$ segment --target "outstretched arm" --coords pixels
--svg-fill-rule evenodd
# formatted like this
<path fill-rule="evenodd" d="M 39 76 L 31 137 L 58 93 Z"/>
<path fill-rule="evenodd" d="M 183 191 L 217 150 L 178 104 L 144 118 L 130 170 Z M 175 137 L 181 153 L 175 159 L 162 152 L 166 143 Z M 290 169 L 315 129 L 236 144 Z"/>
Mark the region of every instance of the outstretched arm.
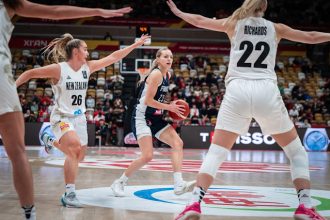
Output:
<path fill-rule="evenodd" d="M 88 62 L 88 65 L 90 69 L 91 74 L 92 73 L 112 64 L 119 61 L 120 60 L 126 56 L 134 49 L 144 44 L 146 40 L 150 38 L 151 37 L 147 35 L 143 35 L 138 41 L 129 46 L 122 49 L 116 51 L 107 56 L 99 60 L 93 60 Z"/>
<path fill-rule="evenodd" d="M 16 81 L 16 86 L 18 87 L 27 82 L 31 79 L 36 78 L 49 78 L 53 79 L 57 81 L 60 79 L 60 68 L 59 64 L 52 64 L 50 65 L 38 68 L 28 70 L 21 74 Z"/>
<path fill-rule="evenodd" d="M 297 30 L 283 24 L 275 24 L 275 26 L 278 37 L 279 40 L 283 38 L 284 39 L 290 40 L 292 41 L 310 44 L 316 44 L 330 41 L 330 33 L 318 32 L 312 31 L 310 32 Z"/>
<path fill-rule="evenodd" d="M 228 25 L 227 18 L 223 19 L 213 19 L 202 16 L 200 15 L 187 13 L 180 11 L 172 0 L 168 0 L 167 3 L 171 11 L 177 16 L 196 27 L 212 30 L 216 31 L 227 32 Z"/>
<path fill-rule="evenodd" d="M 132 11 L 132 7 L 127 7 L 115 10 L 109 10 L 97 8 L 88 8 L 72 6 L 60 5 L 51 5 L 53 6 L 47 5 L 39 4 L 27 1 L 28 0 L 22 0 L 22 6 L 16 9 L 15 13 L 20 16 L 25 17 L 43 18 L 48 19 L 58 20 L 63 19 L 70 19 L 86 17 L 99 16 L 106 18 L 122 16 L 127 13 Z"/>

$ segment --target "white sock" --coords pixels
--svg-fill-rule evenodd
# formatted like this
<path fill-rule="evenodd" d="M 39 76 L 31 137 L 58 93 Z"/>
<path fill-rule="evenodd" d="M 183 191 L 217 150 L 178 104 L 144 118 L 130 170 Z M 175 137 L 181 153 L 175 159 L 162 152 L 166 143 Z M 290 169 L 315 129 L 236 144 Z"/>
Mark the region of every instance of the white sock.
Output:
<path fill-rule="evenodd" d="M 118 179 L 124 182 L 125 184 L 128 180 L 128 178 L 125 174 L 124 172 L 121 177 Z"/>
<path fill-rule="evenodd" d="M 201 187 L 199 187 L 195 186 L 192 192 L 192 195 L 191 200 L 189 204 L 192 204 L 196 202 L 202 203 L 201 202 L 206 193 L 206 191 Z"/>
<path fill-rule="evenodd" d="M 307 208 L 312 208 L 311 198 L 310 193 L 310 189 L 303 189 L 299 190 L 297 194 L 298 194 L 299 204 L 305 204 L 303 205 Z"/>
<path fill-rule="evenodd" d="M 182 173 L 180 172 L 175 172 L 173 173 L 174 181 L 174 185 L 179 185 L 183 182 Z"/>
<path fill-rule="evenodd" d="M 66 184 L 65 188 L 66 190 L 66 194 L 68 194 L 72 192 L 75 192 L 75 184 Z"/>

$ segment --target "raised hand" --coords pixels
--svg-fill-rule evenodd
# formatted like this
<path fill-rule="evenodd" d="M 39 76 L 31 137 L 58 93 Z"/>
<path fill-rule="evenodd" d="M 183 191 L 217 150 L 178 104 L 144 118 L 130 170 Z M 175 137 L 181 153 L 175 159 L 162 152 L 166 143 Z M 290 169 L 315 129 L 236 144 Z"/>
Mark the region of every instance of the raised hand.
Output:
<path fill-rule="evenodd" d="M 110 10 L 102 9 L 101 10 L 100 16 L 105 18 L 118 17 L 124 16 L 125 14 L 130 13 L 133 9 L 130 7 L 126 7 L 118 9 L 114 10 Z"/>
<path fill-rule="evenodd" d="M 151 36 L 149 35 L 142 35 L 138 41 L 136 41 L 136 42 L 138 46 L 142 46 L 147 40 L 151 38 Z"/>
<path fill-rule="evenodd" d="M 166 2 L 172 12 L 177 16 L 182 12 L 182 11 L 178 9 L 174 2 L 171 0 L 169 0 Z"/>

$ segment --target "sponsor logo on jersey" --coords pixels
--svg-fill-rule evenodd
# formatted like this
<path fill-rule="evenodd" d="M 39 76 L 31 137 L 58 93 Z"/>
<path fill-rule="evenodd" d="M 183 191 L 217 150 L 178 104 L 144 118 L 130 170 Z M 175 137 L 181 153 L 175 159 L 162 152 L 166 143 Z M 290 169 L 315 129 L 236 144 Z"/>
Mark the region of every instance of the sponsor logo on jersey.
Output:
<path fill-rule="evenodd" d="M 82 114 L 82 110 L 81 109 L 77 109 L 79 110 L 74 111 L 74 115 L 81 115 Z"/>
<path fill-rule="evenodd" d="M 225 216 L 276 217 L 291 217 L 298 205 L 297 195 L 295 189 L 291 188 L 266 187 L 248 186 L 227 186 L 213 185 L 207 192 L 202 203 L 202 215 Z M 119 209 L 153 212 L 170 213 L 178 213 L 183 210 L 186 204 L 190 199 L 192 193 L 187 193 L 180 196 L 175 196 L 173 192 L 173 185 L 141 185 L 137 186 L 125 186 L 125 197 L 114 197 L 110 187 L 77 190 L 77 195 L 82 203 L 87 205 Z M 330 191 L 322 190 L 312 190 L 312 205 L 316 207 L 319 213 L 324 216 L 330 216 Z"/>
<path fill-rule="evenodd" d="M 87 71 L 83 70 L 82 73 L 84 79 L 87 79 Z"/>
<path fill-rule="evenodd" d="M 66 79 L 70 79 L 72 78 L 68 75 Z"/>
<path fill-rule="evenodd" d="M 59 125 L 61 132 L 64 132 L 69 130 L 70 126 L 68 123 L 64 122 L 60 122 Z"/>

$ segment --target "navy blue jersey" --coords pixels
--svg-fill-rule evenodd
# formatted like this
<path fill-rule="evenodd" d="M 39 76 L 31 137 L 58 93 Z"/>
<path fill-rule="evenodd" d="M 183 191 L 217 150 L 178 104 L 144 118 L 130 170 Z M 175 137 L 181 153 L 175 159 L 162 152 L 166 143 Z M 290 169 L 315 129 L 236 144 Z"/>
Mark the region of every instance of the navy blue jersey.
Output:
<path fill-rule="evenodd" d="M 147 89 L 149 85 L 146 82 L 147 78 L 140 84 L 138 89 L 139 89 L 137 100 L 138 100 L 136 105 L 135 108 L 135 116 L 140 117 L 150 116 L 157 115 L 161 115 L 163 114 L 163 110 L 156 109 L 148 106 L 144 104 L 145 97 Z M 163 79 L 162 83 L 158 86 L 157 91 L 154 97 L 154 101 L 155 100 L 162 103 L 165 101 L 166 94 L 168 93 L 169 87 L 169 77 L 167 74 L 165 78 L 164 76 Z"/>

